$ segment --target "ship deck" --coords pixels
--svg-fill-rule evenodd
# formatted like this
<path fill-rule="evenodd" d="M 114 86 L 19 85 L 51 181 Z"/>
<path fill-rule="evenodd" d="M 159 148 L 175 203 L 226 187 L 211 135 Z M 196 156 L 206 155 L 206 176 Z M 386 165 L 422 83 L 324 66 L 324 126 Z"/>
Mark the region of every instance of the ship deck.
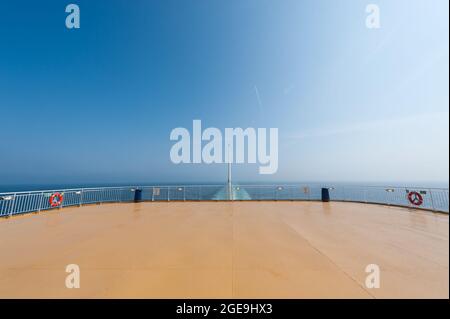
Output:
<path fill-rule="evenodd" d="M 59 209 L 0 220 L 0 298 L 449 298 L 449 215 L 387 206 L 339 202 L 143 202 L 91 205 Z M 66 289 L 66 267 L 69 263 L 80 266 L 80 289 Z M 368 264 L 377 264 L 380 268 L 380 288 L 366 288 L 365 281 L 368 275 L 365 271 Z"/>

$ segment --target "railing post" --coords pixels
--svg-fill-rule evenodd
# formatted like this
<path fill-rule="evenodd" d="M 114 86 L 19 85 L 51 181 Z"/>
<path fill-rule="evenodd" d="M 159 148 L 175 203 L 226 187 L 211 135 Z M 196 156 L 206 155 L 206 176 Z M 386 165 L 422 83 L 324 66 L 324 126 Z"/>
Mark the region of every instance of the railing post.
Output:
<path fill-rule="evenodd" d="M 80 194 L 79 205 L 80 207 L 84 204 L 83 203 L 84 189 L 81 189 Z"/>
<path fill-rule="evenodd" d="M 14 193 L 13 198 L 13 202 L 12 202 L 10 211 L 9 216 L 10 218 L 13 214 L 14 208 L 15 208 L 16 198 L 16 193 Z"/>
<path fill-rule="evenodd" d="M 65 193 L 65 191 L 61 191 L 62 199 L 58 207 L 58 209 L 61 209 L 63 206 L 64 199 Z"/>
<path fill-rule="evenodd" d="M 432 210 L 435 211 L 436 211 L 434 203 L 433 195 L 432 194 L 432 190 L 430 189 L 428 190 L 429 192 L 432 206 Z"/>
<path fill-rule="evenodd" d="M 43 192 L 39 193 L 41 194 L 38 207 L 38 214 L 41 210 L 42 202 L 44 195 L 44 193 Z"/>

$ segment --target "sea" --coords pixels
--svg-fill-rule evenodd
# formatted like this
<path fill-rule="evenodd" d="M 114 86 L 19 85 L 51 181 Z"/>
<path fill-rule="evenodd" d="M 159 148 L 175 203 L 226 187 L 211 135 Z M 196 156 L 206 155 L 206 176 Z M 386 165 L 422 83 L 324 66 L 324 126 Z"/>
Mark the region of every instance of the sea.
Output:
<path fill-rule="evenodd" d="M 191 186 L 226 185 L 222 180 L 218 182 L 181 182 L 177 183 L 151 182 L 144 183 L 140 182 L 106 183 L 67 183 L 17 184 L 0 184 L 0 193 L 29 191 L 50 190 L 89 188 L 111 187 L 134 186 L 178 186 L 187 185 Z M 291 182 L 279 181 L 275 182 L 271 181 L 267 182 L 237 181 L 239 182 L 233 182 L 233 185 L 247 185 L 256 186 L 269 185 L 273 186 L 284 185 L 295 185 L 315 187 L 395 187 L 399 188 L 404 187 L 429 189 L 432 188 L 449 189 L 449 182 L 391 182 L 338 182 L 334 181 L 312 182 L 307 181 Z"/>

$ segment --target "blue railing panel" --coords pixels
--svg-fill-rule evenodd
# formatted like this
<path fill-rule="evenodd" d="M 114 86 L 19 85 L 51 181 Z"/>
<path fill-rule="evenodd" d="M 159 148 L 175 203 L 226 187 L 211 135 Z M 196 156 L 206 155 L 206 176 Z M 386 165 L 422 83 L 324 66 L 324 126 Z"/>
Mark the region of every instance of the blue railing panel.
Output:
<path fill-rule="evenodd" d="M 135 187 L 131 186 L 121 187 L 91 188 L 7 193 L 0 193 L 0 217 L 71 206 L 115 202 L 129 202 L 135 199 L 136 190 L 141 190 L 141 201 L 190 201 L 215 200 L 320 200 L 323 186 L 311 185 L 234 185 L 230 187 L 222 185 L 182 185 L 178 186 L 143 186 Z M 347 201 L 399 206 L 431 210 L 449 213 L 449 190 L 436 188 L 398 187 L 326 186 L 329 190 L 331 201 Z M 63 201 L 57 206 L 52 205 L 50 198 L 57 193 L 63 195 Z M 415 203 L 408 197 L 411 193 L 420 194 L 420 204 Z"/>

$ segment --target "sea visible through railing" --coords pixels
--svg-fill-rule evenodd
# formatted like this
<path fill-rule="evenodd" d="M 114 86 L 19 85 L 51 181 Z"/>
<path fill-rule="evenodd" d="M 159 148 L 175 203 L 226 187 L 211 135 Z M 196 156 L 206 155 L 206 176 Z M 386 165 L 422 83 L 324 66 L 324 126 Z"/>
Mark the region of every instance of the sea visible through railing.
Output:
<path fill-rule="evenodd" d="M 449 209 L 449 188 L 432 188 L 399 186 L 395 187 L 390 186 L 328 185 L 306 184 L 252 185 L 246 184 L 229 186 L 221 184 L 217 185 L 171 185 L 137 186 L 100 187 L 84 188 L 58 188 L 47 190 L 17 191 L 0 193 L 0 217 L 6 217 L 14 215 L 65 207 L 116 202 L 126 202 L 147 201 L 151 202 L 166 201 L 321 201 L 342 201 L 399 206 L 448 213 Z"/>

